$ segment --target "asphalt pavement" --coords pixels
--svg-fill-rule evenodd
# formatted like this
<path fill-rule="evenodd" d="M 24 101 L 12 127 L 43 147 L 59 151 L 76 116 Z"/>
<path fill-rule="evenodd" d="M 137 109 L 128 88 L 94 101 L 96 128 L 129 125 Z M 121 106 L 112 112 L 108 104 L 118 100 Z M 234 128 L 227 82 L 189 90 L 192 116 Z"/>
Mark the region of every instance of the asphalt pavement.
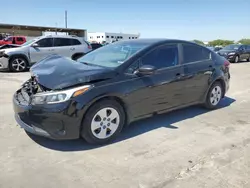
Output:
<path fill-rule="evenodd" d="M 201 188 L 205 187 L 212 188 L 239 188 L 250 188 L 250 73 L 250 63 L 243 62 L 230 65 L 231 77 L 230 89 L 226 97 L 220 104 L 220 108 L 213 111 L 208 111 L 198 106 L 192 107 L 147 119 L 134 123 L 120 135 L 114 143 L 100 147 L 91 146 L 82 140 L 64 141 L 55 141 L 30 135 L 16 125 L 13 115 L 12 104 L 12 95 L 22 82 L 29 78 L 29 73 L 0 73 L 0 188 L 74 188 L 79 187 L 94 188 L 178 188 Z"/>

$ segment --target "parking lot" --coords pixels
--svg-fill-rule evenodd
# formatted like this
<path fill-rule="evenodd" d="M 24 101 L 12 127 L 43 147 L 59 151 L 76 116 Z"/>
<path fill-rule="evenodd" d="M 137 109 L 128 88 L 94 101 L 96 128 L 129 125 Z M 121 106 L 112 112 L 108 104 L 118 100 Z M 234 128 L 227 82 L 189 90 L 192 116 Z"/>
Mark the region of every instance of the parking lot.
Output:
<path fill-rule="evenodd" d="M 230 89 L 226 98 L 221 102 L 219 110 L 208 111 L 200 107 L 192 107 L 133 123 L 129 128 L 125 130 L 114 143 L 101 147 L 91 146 L 82 140 L 64 141 L 54 141 L 43 138 L 28 135 L 16 125 L 13 115 L 11 100 L 13 92 L 29 77 L 29 73 L 0 73 L 0 149 L 0 188 L 28 188 L 83 187 L 90 188 L 94 187 L 137 188 L 189 187 L 196 188 L 209 187 L 213 188 L 226 187 L 250 187 L 250 73 L 250 64 L 246 62 L 230 65 L 231 79 Z"/>

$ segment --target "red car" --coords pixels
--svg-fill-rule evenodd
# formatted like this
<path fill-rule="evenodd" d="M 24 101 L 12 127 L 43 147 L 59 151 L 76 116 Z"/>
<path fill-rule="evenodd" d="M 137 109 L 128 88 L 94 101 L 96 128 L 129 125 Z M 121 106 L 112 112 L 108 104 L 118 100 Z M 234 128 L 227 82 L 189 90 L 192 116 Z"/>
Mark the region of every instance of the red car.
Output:
<path fill-rule="evenodd" d="M 0 40 L 0 45 L 11 44 L 15 44 L 20 45 L 26 42 L 26 37 L 22 36 L 9 36 L 2 40 Z"/>

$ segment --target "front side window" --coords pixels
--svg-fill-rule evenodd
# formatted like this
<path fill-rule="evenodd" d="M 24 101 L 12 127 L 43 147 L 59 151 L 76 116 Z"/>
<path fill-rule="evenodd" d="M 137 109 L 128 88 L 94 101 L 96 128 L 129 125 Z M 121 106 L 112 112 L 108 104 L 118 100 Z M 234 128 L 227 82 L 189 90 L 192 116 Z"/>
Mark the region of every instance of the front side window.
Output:
<path fill-rule="evenodd" d="M 13 39 L 13 37 L 8 37 L 3 40 L 7 41 L 12 41 Z"/>
<path fill-rule="evenodd" d="M 18 41 L 22 42 L 23 40 L 23 38 L 19 37 L 17 37 L 17 41 Z"/>
<path fill-rule="evenodd" d="M 157 69 L 160 69 L 174 66 L 178 64 L 178 49 L 177 45 L 167 45 L 158 48 L 147 54 L 141 59 L 141 65 L 149 65 L 153 66 Z"/>
<path fill-rule="evenodd" d="M 139 51 L 148 46 L 148 44 L 140 44 L 125 42 L 116 42 L 118 43 L 113 43 L 102 47 L 85 55 L 77 60 L 79 62 L 87 64 L 105 67 L 113 68 L 117 67 L 123 63 Z"/>
<path fill-rule="evenodd" d="M 211 55 L 211 52 L 204 47 L 198 46 L 199 45 L 187 44 L 183 44 L 183 52 L 184 64 L 192 62 L 202 61 L 210 59 Z"/>
<path fill-rule="evenodd" d="M 52 47 L 53 45 L 53 38 L 46 38 L 42 39 L 36 42 L 37 43 L 39 47 Z"/>

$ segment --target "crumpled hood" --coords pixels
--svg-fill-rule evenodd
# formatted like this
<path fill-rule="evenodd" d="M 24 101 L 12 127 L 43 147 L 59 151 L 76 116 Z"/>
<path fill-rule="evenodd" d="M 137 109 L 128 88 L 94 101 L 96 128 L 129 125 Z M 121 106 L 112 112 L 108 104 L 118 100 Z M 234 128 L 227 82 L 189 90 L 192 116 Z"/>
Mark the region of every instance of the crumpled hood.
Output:
<path fill-rule="evenodd" d="M 64 88 L 80 84 L 84 84 L 92 81 L 103 80 L 112 78 L 117 74 L 114 70 L 97 66 L 88 65 L 74 61 L 68 58 L 57 55 L 53 55 L 46 58 L 32 66 L 30 70 L 32 75 L 35 76 L 38 83 L 42 85 L 47 88 L 55 90 Z"/>

